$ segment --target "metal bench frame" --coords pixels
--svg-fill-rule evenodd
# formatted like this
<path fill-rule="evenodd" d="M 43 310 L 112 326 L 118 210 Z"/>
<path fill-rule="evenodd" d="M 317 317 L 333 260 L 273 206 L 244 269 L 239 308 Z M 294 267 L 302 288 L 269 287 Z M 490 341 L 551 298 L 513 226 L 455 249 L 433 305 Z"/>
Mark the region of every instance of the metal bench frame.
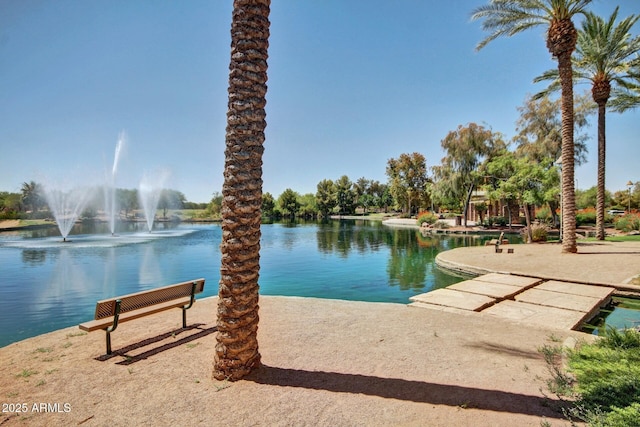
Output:
<path fill-rule="evenodd" d="M 182 327 L 186 329 L 186 310 L 192 307 L 195 301 L 195 294 L 203 292 L 205 279 L 198 279 L 193 281 L 185 282 L 145 291 L 98 301 L 96 305 L 94 320 L 79 325 L 80 329 L 89 332 L 101 329 L 106 332 L 106 355 L 112 354 L 111 343 L 111 333 L 117 329 L 119 323 L 125 322 L 173 308 L 182 308 Z"/>

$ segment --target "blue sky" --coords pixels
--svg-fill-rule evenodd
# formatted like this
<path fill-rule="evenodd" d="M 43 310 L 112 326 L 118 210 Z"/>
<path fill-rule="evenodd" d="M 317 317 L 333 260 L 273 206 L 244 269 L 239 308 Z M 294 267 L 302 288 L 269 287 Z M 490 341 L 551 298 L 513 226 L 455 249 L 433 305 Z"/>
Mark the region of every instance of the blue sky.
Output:
<path fill-rule="evenodd" d="M 222 188 L 232 1 L 94 0 L 0 0 L 0 191 L 19 191 L 22 182 L 33 180 L 58 187 L 102 183 L 112 168 L 116 143 L 123 130 L 127 136 L 115 179 L 118 187 L 137 188 L 144 174 L 170 173 L 166 186 L 183 192 L 189 201 L 206 202 Z M 386 182 L 385 170 L 387 159 L 416 151 L 425 155 L 428 166 L 438 165 L 444 154 L 439 142 L 460 124 L 481 123 L 510 138 L 514 135 L 519 106 L 542 87 L 531 82 L 534 77 L 555 66 L 545 46 L 543 27 L 493 42 L 480 52 L 473 50 L 484 35 L 478 22 L 470 22 L 469 15 L 483 0 L 437 1 L 409 0 L 272 0 L 266 139 L 263 170 L 264 190 L 277 196 L 288 187 L 301 193 L 315 192 L 319 180 L 347 175 L 354 181 L 361 176 Z M 623 115 L 612 113 L 607 117 L 607 189 L 625 190 L 627 181 L 640 181 L 637 163 L 640 156 L 640 113 L 636 110 Z M 588 188 L 596 183 L 596 135 L 593 127 L 587 164 L 576 169 L 577 188 Z M 640 12 L 638 1 L 594 0 L 592 9 L 607 17 L 619 2 L 621 17 Z"/>

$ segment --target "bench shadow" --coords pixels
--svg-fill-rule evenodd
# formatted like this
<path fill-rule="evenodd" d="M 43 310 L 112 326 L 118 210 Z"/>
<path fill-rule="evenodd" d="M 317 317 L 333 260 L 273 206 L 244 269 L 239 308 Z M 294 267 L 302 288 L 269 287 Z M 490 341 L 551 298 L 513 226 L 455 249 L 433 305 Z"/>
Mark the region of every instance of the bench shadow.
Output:
<path fill-rule="evenodd" d="M 565 419 L 558 407 L 559 402 L 551 401 L 547 398 L 495 390 L 433 383 L 395 378 L 387 378 L 364 375 L 282 368 L 263 365 L 245 379 L 260 384 L 286 387 L 294 387 L 343 393 L 360 394 L 420 403 L 512 413 L 560 419 Z"/>
<path fill-rule="evenodd" d="M 124 357 L 125 360 L 115 363 L 121 365 L 129 365 L 148 358 L 152 356 L 208 335 L 217 331 L 216 325 L 210 328 L 202 329 L 203 323 L 196 323 L 185 328 L 181 328 L 152 337 L 113 351 L 111 354 L 104 354 L 95 358 L 95 360 L 102 361 L 106 361 L 116 357 Z M 177 338 L 180 334 L 197 329 L 198 332 L 183 337 L 148 350 L 142 353 L 134 355 L 128 355 L 129 352 L 157 343 L 172 337 Z"/>

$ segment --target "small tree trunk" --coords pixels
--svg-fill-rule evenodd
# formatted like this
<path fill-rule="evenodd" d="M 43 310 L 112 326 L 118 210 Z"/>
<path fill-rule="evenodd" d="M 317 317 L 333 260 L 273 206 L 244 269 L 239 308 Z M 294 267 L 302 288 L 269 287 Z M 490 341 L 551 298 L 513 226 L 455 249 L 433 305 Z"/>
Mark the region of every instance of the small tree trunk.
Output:
<path fill-rule="evenodd" d="M 531 224 L 531 219 L 530 206 L 526 203 L 523 204 L 523 208 L 525 215 L 526 226 L 527 234 L 527 243 L 531 243 L 533 242 L 533 238 Z"/>

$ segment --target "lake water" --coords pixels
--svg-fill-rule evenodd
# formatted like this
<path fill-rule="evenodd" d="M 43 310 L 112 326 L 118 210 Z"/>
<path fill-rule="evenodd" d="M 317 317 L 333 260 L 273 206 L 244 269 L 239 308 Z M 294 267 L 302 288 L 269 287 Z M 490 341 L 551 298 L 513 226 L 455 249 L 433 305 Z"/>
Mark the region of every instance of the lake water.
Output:
<path fill-rule="evenodd" d="M 160 225 L 153 233 L 134 229 L 118 230 L 118 236 L 113 237 L 103 228 L 77 226 L 69 238 L 72 242 L 63 243 L 56 229 L 30 230 L 0 233 L 0 346 L 46 332 L 78 324 L 92 318 L 98 300 L 202 277 L 206 279 L 204 296 L 216 295 L 219 281 L 221 229 L 218 225 L 183 225 L 173 227 Z M 365 301 L 408 303 L 411 296 L 464 280 L 435 267 L 434 258 L 441 251 L 464 245 L 481 245 L 492 236 L 423 236 L 415 229 L 387 227 L 378 222 L 358 221 L 334 221 L 327 223 L 268 224 L 262 226 L 260 293 L 264 295 L 300 296 Z"/>

